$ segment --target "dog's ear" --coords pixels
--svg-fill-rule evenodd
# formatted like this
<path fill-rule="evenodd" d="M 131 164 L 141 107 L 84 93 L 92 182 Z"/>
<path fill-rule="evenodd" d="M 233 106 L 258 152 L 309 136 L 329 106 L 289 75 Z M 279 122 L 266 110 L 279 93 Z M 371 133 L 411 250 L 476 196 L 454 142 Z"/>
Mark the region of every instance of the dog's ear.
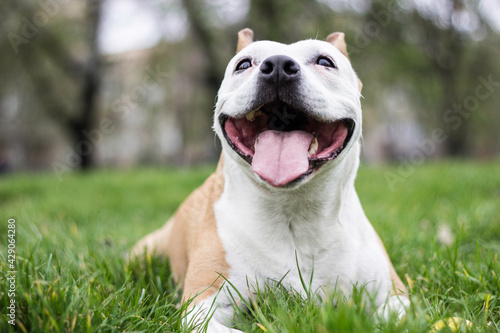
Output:
<path fill-rule="evenodd" d="M 326 39 L 326 41 L 330 43 L 338 49 L 348 58 L 347 48 L 344 37 L 345 37 L 344 33 L 340 32 L 334 32 L 329 35 Z"/>
<path fill-rule="evenodd" d="M 239 31 L 238 34 L 237 52 L 239 52 L 244 48 L 253 42 L 253 38 L 254 34 L 252 30 L 248 28 L 246 28 Z"/>
<path fill-rule="evenodd" d="M 330 43 L 338 49 L 339 49 L 342 54 L 348 58 L 347 47 L 345 41 L 345 34 L 341 32 L 334 32 L 327 36 L 326 41 Z M 361 92 L 363 84 L 362 84 L 361 80 L 358 79 L 358 88 L 360 92 Z"/>

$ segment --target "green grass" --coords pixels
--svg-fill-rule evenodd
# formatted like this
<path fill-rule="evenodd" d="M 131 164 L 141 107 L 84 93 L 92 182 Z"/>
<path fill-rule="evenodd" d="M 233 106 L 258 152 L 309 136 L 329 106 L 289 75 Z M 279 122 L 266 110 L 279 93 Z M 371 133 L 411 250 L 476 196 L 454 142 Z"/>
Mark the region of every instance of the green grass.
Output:
<path fill-rule="evenodd" d="M 142 266 L 126 267 L 124 254 L 139 238 L 162 225 L 186 196 L 204 180 L 214 167 L 205 167 L 189 170 L 144 169 L 129 171 L 99 171 L 91 173 L 67 175 L 61 183 L 52 175 L 18 175 L 0 178 L 0 324 L 0 332 L 113 332 L 132 331 L 155 332 L 180 332 L 183 309 L 178 307 L 179 293 L 171 279 L 168 263 L 154 258 Z M 280 287 L 263 286 L 263 290 L 245 311 L 238 311 L 236 318 L 237 326 L 247 332 L 427 332 L 434 323 L 443 318 L 462 317 L 473 323 L 470 328 L 461 327 L 462 332 L 500 332 L 500 272 L 498 258 L 500 251 L 500 163 L 442 162 L 421 166 L 391 190 L 386 180 L 387 172 L 398 173 L 397 167 L 361 167 L 356 185 L 366 213 L 384 241 L 396 270 L 410 290 L 413 305 L 406 319 L 396 325 L 393 320 L 378 325 L 371 316 L 366 314 L 366 300 L 358 294 L 335 305 L 331 302 L 319 302 L 316 297 L 305 299 Z M 7 221 L 10 217 L 16 219 L 16 306 L 16 327 L 7 323 L 8 290 Z M 449 231 L 451 242 L 443 242 L 439 236 L 442 229 Z"/>

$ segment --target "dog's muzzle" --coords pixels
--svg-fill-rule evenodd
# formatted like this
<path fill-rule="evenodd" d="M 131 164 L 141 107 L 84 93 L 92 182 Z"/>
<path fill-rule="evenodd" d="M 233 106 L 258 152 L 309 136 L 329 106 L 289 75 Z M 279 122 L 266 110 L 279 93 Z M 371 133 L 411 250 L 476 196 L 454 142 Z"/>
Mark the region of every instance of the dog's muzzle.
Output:
<path fill-rule="evenodd" d="M 292 58 L 282 55 L 277 55 L 264 60 L 259 69 L 259 83 L 256 105 L 260 105 L 247 112 L 244 116 L 234 118 L 224 114 L 220 115 L 219 119 L 224 136 L 232 149 L 251 165 L 252 171 L 273 186 L 280 187 L 301 180 L 325 163 L 334 159 L 340 154 L 351 138 L 355 122 L 351 119 L 342 119 L 329 122 L 321 121 L 312 116 L 302 105 L 301 101 L 297 101 L 295 92 L 301 79 L 300 67 Z"/>

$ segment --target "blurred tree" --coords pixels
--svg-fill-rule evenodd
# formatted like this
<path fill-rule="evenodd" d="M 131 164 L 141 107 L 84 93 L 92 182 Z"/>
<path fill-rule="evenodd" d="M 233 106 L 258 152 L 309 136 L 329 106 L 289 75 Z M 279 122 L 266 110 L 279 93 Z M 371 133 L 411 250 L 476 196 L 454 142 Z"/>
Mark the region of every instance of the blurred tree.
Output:
<path fill-rule="evenodd" d="M 296 41 L 298 37 L 305 34 L 304 29 L 305 25 L 299 24 L 291 24 L 292 21 L 304 23 L 304 16 L 315 13 L 321 13 L 317 8 L 321 6 L 319 2 L 312 0 L 300 2 L 289 0 L 278 1 L 252 0 L 247 20 L 247 24 L 253 29 L 258 39 L 263 39 L 283 42 L 284 43 L 291 43 Z"/>
<path fill-rule="evenodd" d="M 33 90 L 39 103 L 37 109 L 68 132 L 72 139 L 71 168 L 79 166 L 85 169 L 92 167 L 94 163 L 95 143 L 88 137 L 96 123 L 97 112 L 96 103 L 100 88 L 100 79 L 102 66 L 97 44 L 97 37 L 101 10 L 102 0 L 87 0 L 85 4 L 66 4 L 74 8 L 62 8 L 63 5 L 56 1 L 48 2 L 42 5 L 24 1 L 9 2 L 7 10 L 11 19 L 3 22 L 9 46 L 1 52 L 15 65 L 19 62 L 26 76 L 30 81 L 29 87 Z M 63 11 L 75 12 L 83 9 L 83 15 L 79 14 L 72 20 L 62 14 Z M 78 24 L 75 28 L 68 28 L 69 20 Z M 10 76 L 16 76 L 17 72 L 11 71 Z M 7 44 L 5 38 L 2 44 Z M 67 164 L 59 166 L 66 168 Z"/>
<path fill-rule="evenodd" d="M 207 13 L 206 7 L 210 5 L 206 2 L 197 0 L 183 0 L 183 4 L 188 16 L 192 31 L 205 57 L 205 74 L 204 80 L 210 92 L 210 95 L 216 96 L 218 88 L 223 76 L 223 63 L 220 58 L 219 55 L 221 47 L 221 41 L 219 37 L 221 28 L 217 28 L 211 23 L 214 19 L 214 17 L 210 17 Z"/>
<path fill-rule="evenodd" d="M 477 77 L 486 77 L 498 68 L 496 61 L 486 55 L 481 45 L 487 42 L 486 36 L 492 34 L 492 29 L 484 17 L 484 11 L 479 0 L 448 0 L 436 1 L 431 5 L 418 1 L 410 2 L 411 6 L 401 7 L 400 3 L 392 0 L 380 1 L 371 1 L 371 5 L 365 16 L 365 26 L 375 22 L 379 23 L 379 33 L 374 39 L 373 45 L 366 49 L 367 58 L 375 58 L 382 54 L 385 59 L 384 64 L 388 67 L 380 69 L 387 80 L 386 84 L 401 82 L 406 77 L 413 90 L 420 92 L 414 95 L 411 101 L 421 108 L 420 119 L 427 129 L 441 128 L 445 131 L 447 138 L 443 143 L 445 153 L 452 156 L 460 156 L 469 155 L 474 149 L 473 135 L 478 135 L 477 131 L 472 131 L 479 112 L 467 111 L 467 97 L 474 94 L 475 88 L 481 83 Z M 479 107 L 484 112 L 491 112 L 484 103 Z M 481 66 L 472 66 L 480 58 Z"/>

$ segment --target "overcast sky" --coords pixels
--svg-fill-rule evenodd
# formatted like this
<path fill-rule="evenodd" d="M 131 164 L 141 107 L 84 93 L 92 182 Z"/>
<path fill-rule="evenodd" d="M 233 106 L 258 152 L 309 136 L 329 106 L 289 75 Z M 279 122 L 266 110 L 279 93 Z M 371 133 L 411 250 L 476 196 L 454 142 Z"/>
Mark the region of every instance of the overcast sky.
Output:
<path fill-rule="evenodd" d="M 171 41 L 180 40 L 184 38 L 187 30 L 187 18 L 178 1 L 170 1 L 172 5 L 167 12 L 159 12 L 157 7 L 153 1 L 123 0 L 106 0 L 104 4 L 99 43 L 101 50 L 105 53 L 117 53 L 137 49 L 141 49 L 151 47 L 158 43 L 161 38 Z"/>
<path fill-rule="evenodd" d="M 158 43 L 162 38 L 168 41 L 174 41 L 183 39 L 187 31 L 187 19 L 179 0 L 150 0 L 146 1 L 132 0 L 106 0 L 103 10 L 103 19 L 101 24 L 100 41 L 100 47 L 103 53 L 118 53 L 136 49 L 149 48 Z M 249 0 L 215 0 L 211 2 L 217 10 L 220 19 L 226 23 L 234 23 L 244 18 L 249 6 Z M 483 14 L 497 31 L 500 31 L 500 0 L 482 0 L 481 7 Z M 403 2 L 438 15 L 442 10 L 435 10 L 440 1 L 430 0 L 400 0 Z M 474 18 L 468 16 L 458 18 L 463 21 L 464 30 L 471 29 L 474 25 Z M 333 3 L 332 7 L 337 8 L 346 4 L 346 0 L 326 0 L 325 3 Z M 356 1 L 362 4 L 364 0 Z"/>

